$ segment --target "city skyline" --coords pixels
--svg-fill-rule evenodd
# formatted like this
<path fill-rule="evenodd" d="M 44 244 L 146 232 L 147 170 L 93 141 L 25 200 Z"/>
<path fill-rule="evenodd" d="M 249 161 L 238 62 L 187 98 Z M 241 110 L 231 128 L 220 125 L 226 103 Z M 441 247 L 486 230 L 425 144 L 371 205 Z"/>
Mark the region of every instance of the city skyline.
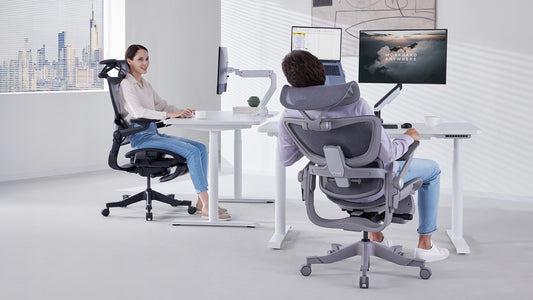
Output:
<path fill-rule="evenodd" d="M 35 32 L 31 30 L 27 37 L 25 32 L 15 37 L 11 33 L 9 37 L 11 41 L 15 41 L 19 38 L 24 40 L 24 45 L 13 50 L 15 42 L 11 42 L 11 47 L 3 47 L 0 57 L 0 92 L 50 91 L 65 90 L 102 89 L 103 81 L 97 77 L 99 67 L 98 63 L 103 57 L 101 29 L 102 24 L 97 21 L 103 16 L 96 14 L 93 0 L 90 10 L 90 18 L 86 18 L 87 12 L 84 13 L 85 17 L 81 21 L 77 18 L 75 23 L 72 18 L 81 14 L 70 11 L 67 18 L 61 22 L 68 22 L 66 28 L 54 33 L 49 29 L 57 27 L 48 22 L 53 15 L 52 11 L 55 6 L 48 6 L 45 15 L 49 18 L 42 18 L 33 23 L 41 22 L 50 25 L 44 36 L 39 36 L 40 39 L 49 41 L 40 45 L 34 45 L 28 36 L 35 36 Z M 61 8 L 65 11 L 68 1 L 63 1 Z M 15 52 L 15 55 L 6 56 L 7 51 Z M 51 35 L 55 35 L 55 42 L 50 42 Z M 25 19 L 32 12 L 26 12 Z M 96 1 L 101 9 L 101 1 Z M 76 46 L 70 41 L 76 41 Z"/>
<path fill-rule="evenodd" d="M 103 0 L 87 1 L 75 1 L 69 0 L 57 1 L 27 0 L 22 2 L 18 1 L 7 1 L 0 12 L 0 26 L 3 30 L 0 34 L 0 63 L 12 59 L 17 59 L 18 50 L 25 48 L 26 37 L 33 51 L 33 59 L 37 59 L 36 52 L 43 44 L 47 47 L 46 59 L 50 61 L 57 60 L 57 40 L 59 32 L 65 31 L 67 35 L 66 43 L 72 45 L 78 52 L 88 45 L 90 31 L 87 30 L 92 11 L 94 11 L 95 21 L 99 26 L 100 35 L 98 43 L 102 46 Z"/>

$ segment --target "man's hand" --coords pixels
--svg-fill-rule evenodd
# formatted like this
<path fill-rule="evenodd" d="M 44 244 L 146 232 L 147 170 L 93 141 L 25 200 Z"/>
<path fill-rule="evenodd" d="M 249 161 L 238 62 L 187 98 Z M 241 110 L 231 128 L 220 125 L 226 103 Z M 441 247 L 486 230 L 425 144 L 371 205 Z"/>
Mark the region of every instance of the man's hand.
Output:
<path fill-rule="evenodd" d="M 414 128 L 408 128 L 404 134 L 409 136 L 413 138 L 415 142 L 420 140 L 420 135 L 416 129 Z"/>
<path fill-rule="evenodd" d="M 168 117 L 166 118 L 187 118 L 193 115 L 195 111 L 196 110 L 189 109 L 189 108 L 187 109 L 174 112 L 168 112 L 166 116 Z"/>

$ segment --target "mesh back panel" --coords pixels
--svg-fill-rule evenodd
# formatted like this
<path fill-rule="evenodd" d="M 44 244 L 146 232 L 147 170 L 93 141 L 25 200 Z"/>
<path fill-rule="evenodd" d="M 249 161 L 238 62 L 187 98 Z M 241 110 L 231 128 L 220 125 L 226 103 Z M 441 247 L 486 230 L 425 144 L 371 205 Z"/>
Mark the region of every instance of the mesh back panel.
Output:
<path fill-rule="evenodd" d="M 287 123 L 288 129 L 291 134 L 296 137 L 296 141 L 303 153 L 312 161 L 323 166 L 326 162 L 324 151 L 324 146 L 339 146 L 344 154 L 345 160 L 347 165 L 353 168 L 383 168 L 382 162 L 377 157 L 378 151 L 364 159 L 361 158 L 367 154 L 372 147 L 379 149 L 380 140 L 373 138 L 374 131 L 380 130 L 380 125 L 375 125 L 375 120 L 369 121 L 363 121 L 361 117 L 352 117 L 354 118 L 324 119 L 323 121 L 331 122 L 333 129 L 325 131 L 306 130 L 297 122 L 293 123 L 291 122 Z M 383 188 L 384 182 L 384 178 L 349 178 L 349 187 L 339 187 L 333 177 L 325 177 L 321 176 L 319 180 L 321 190 L 332 200 L 340 199 L 350 201 L 366 198 L 380 192 Z"/>

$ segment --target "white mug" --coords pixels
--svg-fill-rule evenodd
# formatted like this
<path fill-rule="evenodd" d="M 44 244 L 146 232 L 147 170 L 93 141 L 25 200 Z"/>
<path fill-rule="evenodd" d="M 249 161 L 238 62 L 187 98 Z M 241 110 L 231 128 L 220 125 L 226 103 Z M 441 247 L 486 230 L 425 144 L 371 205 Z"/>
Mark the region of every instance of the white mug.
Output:
<path fill-rule="evenodd" d="M 431 127 L 435 127 L 440 124 L 441 121 L 439 117 L 435 116 L 425 116 L 425 122 L 426 126 Z"/>

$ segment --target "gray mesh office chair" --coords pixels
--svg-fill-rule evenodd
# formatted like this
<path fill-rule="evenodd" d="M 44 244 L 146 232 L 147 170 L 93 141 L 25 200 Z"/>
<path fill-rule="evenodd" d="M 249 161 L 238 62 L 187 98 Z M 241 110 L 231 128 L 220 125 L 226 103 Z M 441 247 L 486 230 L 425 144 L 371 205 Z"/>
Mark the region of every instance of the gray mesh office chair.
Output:
<path fill-rule="evenodd" d="M 146 178 L 147 186 L 145 190 L 134 195 L 123 195 L 123 200 L 121 201 L 106 203 L 106 208 L 101 211 L 102 215 L 107 217 L 110 213 L 109 208 L 120 207 L 126 207 L 134 203 L 142 201 L 146 201 L 146 221 L 153 221 L 152 205 L 152 201 L 157 201 L 168 204 L 174 207 L 179 206 L 188 206 L 187 212 L 193 215 L 196 211 L 196 207 L 191 205 L 191 201 L 175 199 L 175 194 L 165 195 L 151 189 L 151 178 L 160 177 L 160 182 L 165 182 L 188 173 L 188 168 L 185 158 L 176 153 L 162 149 L 156 148 L 145 148 L 133 150 L 126 153 L 125 157 L 130 159 L 130 163 L 120 165 L 118 159 L 121 146 L 129 144 L 129 136 L 136 133 L 146 130 L 153 121 L 157 127 L 161 127 L 165 125 L 158 120 L 144 119 L 135 119 L 131 121 L 142 126 L 140 127 L 129 128 L 121 113 L 122 110 L 119 99 L 119 91 L 121 82 L 129 71 L 129 66 L 125 60 L 108 59 L 100 62 L 100 64 L 105 65 L 99 74 L 99 78 L 107 78 L 111 100 L 114 111 L 114 118 L 115 130 L 113 133 L 113 143 L 108 158 L 108 165 L 113 169 L 132 173 L 136 173 Z M 117 76 L 110 76 L 110 72 L 116 70 Z"/>
<path fill-rule="evenodd" d="M 311 274 L 311 264 L 323 264 L 336 262 L 357 255 L 361 256 L 361 268 L 362 274 L 359 281 L 360 288 L 368 288 L 369 284 L 368 272 L 370 256 L 376 256 L 399 265 L 420 267 L 420 278 L 427 279 L 431 276 L 431 270 L 425 266 L 425 260 L 404 257 L 400 246 L 388 247 L 368 240 L 368 232 L 379 232 L 392 223 L 405 223 L 411 219 L 414 212 L 413 194 L 422 184 L 422 180 L 417 178 L 404 184 L 403 179 L 411 162 L 414 150 L 418 145 L 417 141 L 401 159 L 407 161 L 397 177 L 394 172 L 384 170 L 382 161 L 378 158 L 381 134 L 381 121 L 375 116 L 362 116 L 342 118 L 322 118 L 325 112 L 334 107 L 346 105 L 359 100 L 359 90 L 355 81 L 341 85 L 295 88 L 286 86 L 281 90 L 280 101 L 285 108 L 301 111 L 302 118 L 284 118 L 283 123 L 289 134 L 300 150 L 311 162 L 297 175 L 302 187 L 302 197 L 305 202 L 308 216 L 314 224 L 323 227 L 363 232 L 363 237 L 360 241 L 348 246 L 333 244 L 327 255 L 307 257 L 307 262 L 300 270 L 302 275 L 307 276 Z M 349 214 L 346 218 L 328 219 L 319 216 L 314 206 L 314 193 L 317 177 L 320 189 L 329 199 Z M 318 117 L 310 118 L 309 110 L 321 111 Z"/>

